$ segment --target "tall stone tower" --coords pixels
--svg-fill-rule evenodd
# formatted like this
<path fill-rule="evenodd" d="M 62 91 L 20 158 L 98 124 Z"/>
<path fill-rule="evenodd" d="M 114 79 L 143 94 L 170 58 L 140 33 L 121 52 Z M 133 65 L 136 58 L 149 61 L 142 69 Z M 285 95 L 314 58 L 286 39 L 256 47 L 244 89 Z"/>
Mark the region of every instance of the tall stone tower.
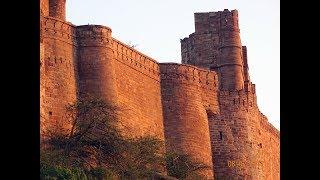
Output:
<path fill-rule="evenodd" d="M 181 45 L 182 63 L 189 64 L 215 72 L 217 73 L 219 85 L 218 92 L 218 108 L 210 109 L 206 108 L 209 126 L 213 165 L 215 179 L 279 179 L 279 156 L 278 147 L 279 133 L 270 125 L 265 117 L 259 110 L 256 99 L 255 89 L 255 85 L 251 83 L 248 70 L 247 48 L 241 44 L 237 10 L 226 10 L 215 12 L 195 13 L 195 32 L 188 37 L 181 40 Z M 211 100 L 208 104 L 214 105 L 215 103 Z M 213 94 L 212 91 L 206 94 Z M 264 143 L 267 147 L 263 148 Z M 269 143 L 273 140 L 273 144 Z M 203 101 L 206 98 L 202 97 Z"/>
<path fill-rule="evenodd" d="M 184 38 L 181 42 L 182 63 L 194 65 L 200 67 L 217 71 L 220 79 L 220 89 L 229 90 L 239 90 L 244 88 L 244 75 L 243 52 L 240 37 L 240 32 L 238 24 L 238 14 L 237 10 L 230 11 L 226 9 L 224 11 L 201 13 L 195 13 L 195 33 L 191 34 L 188 38 Z"/>
<path fill-rule="evenodd" d="M 63 20 L 65 21 L 66 19 L 66 0 L 49 0 L 49 15 L 52 17 Z"/>
<path fill-rule="evenodd" d="M 79 82 L 79 95 L 88 94 L 94 95 L 102 98 L 106 101 L 111 103 L 116 104 L 116 94 L 114 65 L 113 52 L 111 46 L 111 29 L 107 27 L 99 25 L 85 25 L 81 26 L 77 26 L 76 31 L 77 31 L 78 53 Z"/>
<path fill-rule="evenodd" d="M 66 0 L 40 0 L 40 10 L 41 14 L 40 21 L 41 26 L 40 33 L 40 52 L 41 56 L 40 65 L 41 63 L 40 72 L 41 79 L 40 80 L 40 92 L 41 96 L 40 100 L 41 112 L 40 124 L 41 128 L 41 140 L 45 139 L 47 130 L 53 131 L 54 130 L 64 133 L 68 130 L 71 125 L 66 116 L 66 106 L 76 100 L 77 94 L 77 65 L 76 63 L 77 55 L 76 51 L 77 47 L 77 42 L 75 36 L 75 26 L 65 21 L 65 6 Z"/>

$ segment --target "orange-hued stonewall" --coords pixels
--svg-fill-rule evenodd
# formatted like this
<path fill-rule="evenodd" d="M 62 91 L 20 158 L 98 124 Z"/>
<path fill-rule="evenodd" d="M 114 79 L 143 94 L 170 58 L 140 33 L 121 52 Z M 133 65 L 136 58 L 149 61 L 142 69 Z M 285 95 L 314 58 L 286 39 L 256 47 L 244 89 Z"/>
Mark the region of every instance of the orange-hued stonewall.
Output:
<path fill-rule="evenodd" d="M 117 93 L 116 95 L 116 90 L 113 53 L 111 43 L 111 32 L 112 32 L 110 28 L 98 25 L 85 25 L 83 26 L 77 26 L 76 30 L 78 49 L 78 60 L 77 58 L 79 73 L 79 95 L 90 94 L 95 96 L 102 97 L 106 101 L 112 103 L 116 103 Z"/>
<path fill-rule="evenodd" d="M 49 16 L 49 0 L 40 0 L 40 14 L 44 16 Z"/>
<path fill-rule="evenodd" d="M 49 16 L 62 20 L 66 21 L 66 0 L 49 0 Z"/>
<path fill-rule="evenodd" d="M 164 117 L 164 122 L 166 143 L 166 147 L 169 152 L 176 152 L 190 155 L 197 161 L 212 167 L 212 157 L 208 120 L 205 107 L 203 106 L 201 94 L 202 88 L 200 81 L 200 71 L 195 67 L 189 65 L 173 64 L 160 64 L 161 76 L 161 89 Z M 212 179 L 213 175 L 212 168 L 210 169 L 199 172 L 208 179 Z"/>
<path fill-rule="evenodd" d="M 41 72 L 40 70 L 41 77 L 40 81 L 41 85 L 41 110 L 42 114 L 41 121 L 41 129 L 46 132 L 56 126 L 58 131 L 65 133 L 70 125 L 66 115 L 66 107 L 69 103 L 73 103 L 77 96 L 77 66 L 76 62 L 77 52 L 76 54 L 77 46 L 75 40 L 74 26 L 58 19 L 52 18 L 47 16 L 42 19 L 40 50 L 41 54 Z"/>
<path fill-rule="evenodd" d="M 261 113 L 257 105 L 255 86 L 250 79 L 247 47 L 241 44 L 237 10 L 195 13 L 195 32 L 181 40 L 181 50 L 182 64 L 172 63 L 159 63 L 155 60 L 113 37 L 110 28 L 100 25 L 90 25 L 76 26 L 66 21 L 65 17 L 66 11 L 65 6 L 66 0 L 40 0 L 40 9 L 40 122 L 41 146 L 44 147 L 47 133 L 54 130 L 60 133 L 67 133 L 70 129 L 70 123 L 66 116 L 66 105 L 75 102 L 77 98 L 85 94 L 97 95 L 110 103 L 117 105 L 122 109 L 118 116 L 122 132 L 127 138 L 150 135 L 155 136 L 164 141 L 167 152 L 178 152 L 189 155 L 197 161 L 209 165 L 209 169 L 197 171 L 206 179 L 233 179 L 276 180 L 280 179 L 280 132 L 269 123 L 266 116 Z"/>

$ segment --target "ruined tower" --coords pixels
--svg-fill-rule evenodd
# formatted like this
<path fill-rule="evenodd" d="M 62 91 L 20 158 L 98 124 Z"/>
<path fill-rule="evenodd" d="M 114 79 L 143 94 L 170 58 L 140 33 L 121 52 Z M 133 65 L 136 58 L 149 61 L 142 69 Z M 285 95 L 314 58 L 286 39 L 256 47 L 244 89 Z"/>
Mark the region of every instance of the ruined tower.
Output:
<path fill-rule="evenodd" d="M 209 104 L 215 104 L 214 101 L 218 101 L 218 108 L 206 108 L 209 126 L 214 174 L 216 179 L 279 179 L 279 161 L 275 161 L 279 156 L 279 149 L 275 148 L 277 143 L 273 142 L 273 147 L 263 148 L 262 144 L 268 143 L 264 137 L 270 137 L 269 141 L 279 138 L 279 133 L 272 126 L 268 125 L 267 120 L 263 114 L 259 111 L 257 104 L 255 90 L 255 85 L 250 82 L 248 62 L 247 57 L 247 48 L 241 44 L 237 10 L 230 11 L 226 9 L 224 11 L 200 13 L 195 13 L 195 32 L 188 37 L 181 40 L 181 52 L 183 64 L 190 64 L 202 68 L 217 72 L 219 84 L 217 99 L 213 99 L 209 100 Z M 276 153 L 277 158 L 269 158 Z M 213 92 L 211 90 L 207 95 Z M 264 131 L 263 136 L 261 131 Z"/>
<path fill-rule="evenodd" d="M 223 11 L 203 13 L 195 13 L 194 17 L 195 19 L 195 33 L 191 34 L 188 38 L 184 38 L 181 42 L 182 63 L 189 64 L 204 68 L 213 70 L 218 72 L 220 81 L 220 88 L 230 90 L 239 90 L 244 88 L 244 71 L 243 64 L 242 47 L 240 39 L 240 32 L 238 24 L 238 14 L 237 10 L 228 11 L 227 9 Z"/>
<path fill-rule="evenodd" d="M 49 16 L 65 21 L 66 19 L 66 0 L 49 0 Z"/>

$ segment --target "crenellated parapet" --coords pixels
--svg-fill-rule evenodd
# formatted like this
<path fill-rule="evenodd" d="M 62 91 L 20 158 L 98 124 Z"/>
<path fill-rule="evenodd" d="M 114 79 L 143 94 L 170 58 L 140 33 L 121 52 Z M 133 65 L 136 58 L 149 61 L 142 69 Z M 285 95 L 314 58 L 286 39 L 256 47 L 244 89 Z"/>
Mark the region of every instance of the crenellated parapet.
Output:
<path fill-rule="evenodd" d="M 232 111 L 239 109 L 245 110 L 248 111 L 249 109 L 253 109 L 258 108 L 257 105 L 256 94 L 255 89 L 255 85 L 253 84 L 251 84 L 249 89 L 235 90 L 221 90 L 219 91 L 220 105 L 221 106 Z"/>
<path fill-rule="evenodd" d="M 129 46 L 114 38 L 112 38 L 112 47 L 115 60 L 116 60 L 122 63 L 151 78 L 159 82 L 160 82 L 160 71 L 158 62 L 151 58 L 145 55 Z"/>
<path fill-rule="evenodd" d="M 210 87 L 214 88 L 212 90 L 219 88 L 218 87 L 218 78 L 216 72 L 202 69 L 194 66 L 184 64 L 172 63 L 160 63 L 161 71 L 161 79 L 164 80 L 170 80 L 174 82 L 188 84 L 193 84 L 202 87 Z"/>
<path fill-rule="evenodd" d="M 220 27 L 220 31 L 226 30 L 230 30 L 238 32 L 240 32 L 239 26 L 238 23 L 238 11 L 236 10 L 230 10 L 226 9 L 223 11 L 219 11 L 220 17 L 220 21 L 221 25 Z"/>
<path fill-rule="evenodd" d="M 238 22 L 238 14 L 237 10 L 231 10 L 225 9 L 224 11 L 208 12 L 195 13 L 194 15 L 195 23 L 195 31 L 197 34 L 202 33 L 218 33 L 225 30 L 240 31 L 239 29 Z"/>
<path fill-rule="evenodd" d="M 111 45 L 112 41 L 111 36 L 112 30 L 108 27 L 100 25 L 83 25 L 81 26 L 77 26 L 76 29 L 77 41 L 78 39 L 79 46 L 84 47 L 98 46 L 103 47 L 107 47 L 111 48 Z"/>
<path fill-rule="evenodd" d="M 58 40 L 67 43 L 71 45 L 77 46 L 76 34 L 75 27 L 74 25 L 65 21 L 63 21 L 59 19 L 51 17 L 45 17 L 41 16 L 42 20 L 41 30 L 43 38 L 48 38 Z"/>
<path fill-rule="evenodd" d="M 272 134 L 277 138 L 280 138 L 280 131 L 273 126 L 268 120 L 266 116 L 260 112 L 261 117 L 260 120 L 260 126 L 262 127 L 268 132 Z"/>

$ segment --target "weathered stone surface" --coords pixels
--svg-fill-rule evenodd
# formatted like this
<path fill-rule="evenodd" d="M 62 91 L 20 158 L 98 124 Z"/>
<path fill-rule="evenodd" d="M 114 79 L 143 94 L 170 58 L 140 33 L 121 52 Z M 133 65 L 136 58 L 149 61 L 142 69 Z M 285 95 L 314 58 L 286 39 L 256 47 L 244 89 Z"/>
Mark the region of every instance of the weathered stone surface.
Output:
<path fill-rule="evenodd" d="M 195 33 L 192 33 L 188 38 L 184 38 L 181 42 L 182 63 L 190 64 L 217 72 L 219 81 L 218 96 L 209 100 L 210 104 L 218 104 L 218 108 L 208 109 L 207 110 L 211 141 L 213 161 L 215 177 L 218 179 L 280 179 L 279 166 L 279 159 L 280 154 L 279 149 L 279 132 L 268 122 L 266 117 L 260 113 L 256 102 L 255 85 L 251 83 L 248 70 L 247 50 L 246 46 L 241 45 L 238 22 L 238 13 L 235 9 L 234 11 L 224 10 L 224 11 L 201 13 L 195 13 Z M 206 95 L 212 95 L 214 91 L 210 90 Z"/>
<path fill-rule="evenodd" d="M 40 35 L 40 89 L 41 141 L 46 138 L 46 133 L 56 127 L 62 133 L 66 133 L 70 127 L 70 123 L 66 117 L 66 105 L 74 102 L 76 98 L 86 93 L 95 94 L 110 102 L 118 105 L 124 109 L 119 115 L 124 134 L 129 137 L 148 135 L 154 135 L 163 140 L 168 151 L 176 151 L 190 154 L 194 159 L 213 167 L 200 173 L 210 179 L 280 179 L 279 165 L 280 147 L 279 131 L 275 129 L 258 109 L 255 91 L 255 85 L 251 83 L 248 70 L 247 48 L 241 44 L 239 31 L 237 10 L 226 10 L 217 12 L 201 13 L 195 13 L 195 32 L 181 41 L 182 64 L 168 63 L 160 63 L 112 37 L 112 33 L 110 28 L 98 25 L 75 26 L 65 21 L 65 0 L 41 0 Z"/>

